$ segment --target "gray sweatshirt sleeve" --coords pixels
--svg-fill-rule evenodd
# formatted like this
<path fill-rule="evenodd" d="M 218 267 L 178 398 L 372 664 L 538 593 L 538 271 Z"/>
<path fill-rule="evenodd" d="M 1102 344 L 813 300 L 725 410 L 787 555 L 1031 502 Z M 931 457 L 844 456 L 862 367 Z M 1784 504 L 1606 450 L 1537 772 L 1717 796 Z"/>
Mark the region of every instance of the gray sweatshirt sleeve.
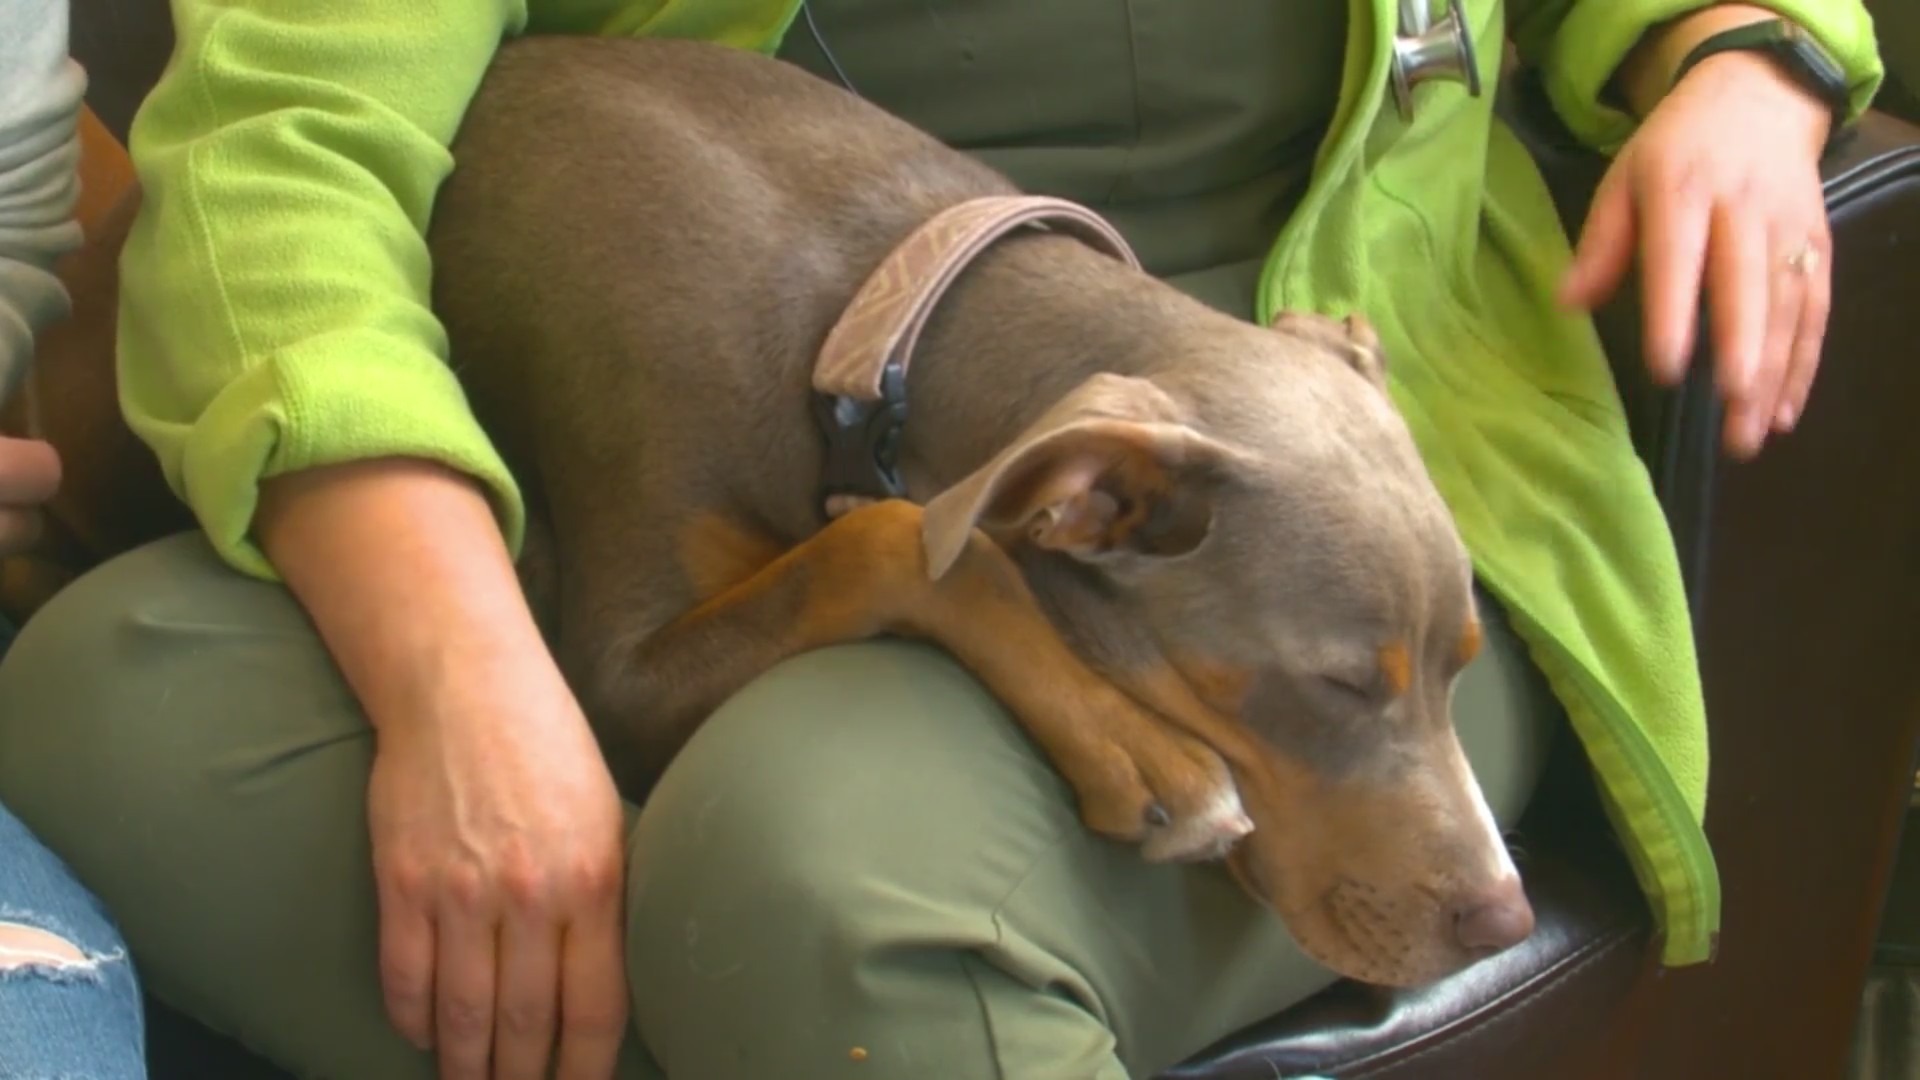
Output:
<path fill-rule="evenodd" d="M 0 401 L 14 392 L 30 360 L 35 333 L 68 312 L 69 298 L 51 269 L 54 260 L 79 245 L 81 234 L 73 213 L 78 190 L 78 118 L 85 87 L 84 73 L 68 56 L 69 26 L 68 0 L 0 0 Z"/>

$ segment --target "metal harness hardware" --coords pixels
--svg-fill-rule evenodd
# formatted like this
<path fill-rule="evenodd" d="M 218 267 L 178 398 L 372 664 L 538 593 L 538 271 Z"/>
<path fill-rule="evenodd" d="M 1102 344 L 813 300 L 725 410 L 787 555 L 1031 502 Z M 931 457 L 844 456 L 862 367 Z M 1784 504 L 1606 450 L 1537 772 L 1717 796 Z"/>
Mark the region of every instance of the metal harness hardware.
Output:
<path fill-rule="evenodd" d="M 815 414 L 827 442 L 821 497 L 828 517 L 836 517 L 861 503 L 904 495 L 899 459 L 902 432 L 909 413 L 905 382 L 914 344 L 940 299 L 974 258 L 999 238 L 1021 227 L 1057 228 L 1138 269 L 1141 264 L 1120 233 L 1093 211 L 1070 201 L 1046 196 L 992 196 L 965 201 L 940 213 L 915 230 L 873 270 L 825 339 L 814 368 Z"/>

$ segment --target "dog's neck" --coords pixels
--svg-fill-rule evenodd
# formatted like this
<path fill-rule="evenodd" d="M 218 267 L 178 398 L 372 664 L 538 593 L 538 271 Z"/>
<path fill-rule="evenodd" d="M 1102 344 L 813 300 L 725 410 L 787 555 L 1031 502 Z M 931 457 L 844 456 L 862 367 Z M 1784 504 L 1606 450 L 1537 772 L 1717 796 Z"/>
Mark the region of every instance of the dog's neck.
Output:
<path fill-rule="evenodd" d="M 1165 369 L 1176 347 L 1231 320 L 1074 239 L 1024 231 L 1001 240 L 977 257 L 939 302 L 920 339 L 909 368 L 902 469 L 910 498 L 921 502 L 980 466 L 1087 378 L 1103 371 L 1152 379 Z"/>

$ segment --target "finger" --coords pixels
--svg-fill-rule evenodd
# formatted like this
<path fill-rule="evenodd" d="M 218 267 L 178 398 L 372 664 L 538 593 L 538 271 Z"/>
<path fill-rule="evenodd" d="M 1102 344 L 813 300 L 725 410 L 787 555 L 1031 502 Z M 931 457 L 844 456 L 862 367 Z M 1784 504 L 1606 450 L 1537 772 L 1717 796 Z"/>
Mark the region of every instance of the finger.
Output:
<path fill-rule="evenodd" d="M 57 494 L 61 478 L 61 466 L 58 454 L 50 444 L 43 441 L 0 436 L 0 503 L 23 506 L 40 505 Z"/>
<path fill-rule="evenodd" d="M 471 902 L 444 905 L 435 915 L 438 932 L 434 1006 L 437 1052 L 442 1080 L 486 1080 L 490 1067 L 496 991 L 497 925 L 482 905 Z"/>
<path fill-rule="evenodd" d="M 380 891 L 379 924 L 379 966 L 384 999 L 390 1020 L 401 1035 L 423 1051 L 433 1046 L 433 992 L 435 928 L 423 910 L 395 891 L 383 886 Z"/>
<path fill-rule="evenodd" d="M 1703 269 L 1707 261 L 1713 205 L 1696 173 L 1686 172 L 1676 178 L 1653 182 L 1641 194 L 1640 225 L 1647 363 L 1655 378 L 1670 384 L 1680 379 L 1695 348 Z"/>
<path fill-rule="evenodd" d="M 616 901 L 568 926 L 563 943 L 561 993 L 561 1027 L 557 1080 L 605 1080 L 613 1074 L 621 1042 L 627 1030 L 628 998 L 623 937 L 623 911 Z"/>
<path fill-rule="evenodd" d="M 19 506 L 0 506 L 0 557 L 15 555 L 30 550 L 43 535 L 45 516 L 39 509 Z"/>
<path fill-rule="evenodd" d="M 1805 304 L 1808 276 L 1798 261 L 1808 242 L 1805 232 L 1775 230 L 1768 263 L 1769 295 L 1763 343 L 1753 384 L 1747 396 L 1741 439 L 1749 451 L 1757 451 L 1775 425 L 1783 400 L 1791 358 Z"/>
<path fill-rule="evenodd" d="M 550 916 L 532 908 L 512 916 L 502 927 L 498 968 L 499 985 L 495 1019 L 493 1075 L 497 1080 L 544 1080 L 554 1047 L 559 994 L 561 931 Z"/>
<path fill-rule="evenodd" d="M 1560 289 L 1560 302 L 1566 306 L 1590 310 L 1616 291 L 1632 263 L 1635 224 L 1631 185 L 1624 179 L 1628 166 L 1617 164 L 1603 178 L 1594 196 L 1571 264 Z"/>
<path fill-rule="evenodd" d="M 1831 275 L 1827 260 L 1828 245 L 1824 236 L 1813 244 L 1813 258 L 1818 261 L 1808 274 L 1801 312 L 1789 361 L 1785 383 L 1774 419 L 1775 429 L 1783 433 L 1792 431 L 1804 414 L 1820 361 L 1831 308 Z"/>
<path fill-rule="evenodd" d="M 1743 456 L 1754 453 L 1765 430 L 1765 411 L 1757 414 L 1763 419 L 1758 434 L 1751 430 L 1768 329 L 1772 282 L 1770 246 L 1761 230 L 1742 222 L 1738 210 L 1729 202 L 1721 202 L 1716 208 L 1708 268 L 1719 386 L 1729 406 L 1725 436 L 1729 450 Z M 1760 409 L 1770 408 L 1772 401 L 1761 402 Z"/>

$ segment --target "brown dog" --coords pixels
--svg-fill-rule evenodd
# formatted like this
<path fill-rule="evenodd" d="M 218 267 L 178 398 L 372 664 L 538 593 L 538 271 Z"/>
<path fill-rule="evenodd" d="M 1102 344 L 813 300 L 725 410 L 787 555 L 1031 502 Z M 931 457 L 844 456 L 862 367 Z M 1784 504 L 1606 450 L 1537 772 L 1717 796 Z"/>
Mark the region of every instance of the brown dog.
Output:
<path fill-rule="evenodd" d="M 716 704 L 779 661 L 807 649 L 884 633 L 921 636 L 951 651 L 1005 702 L 1077 793 L 1088 826 L 1164 860 L 1217 857 L 1281 916 L 1305 951 L 1346 976 L 1395 985 L 1430 980 L 1527 936 L 1533 915 L 1450 723 L 1449 689 L 1480 641 L 1467 558 L 1385 388 L 1379 347 L 1364 322 L 1291 315 L 1267 330 L 1216 313 L 1067 230 L 1020 230 L 996 241 L 960 274 L 919 333 L 899 454 L 905 492 L 828 521 L 820 496 L 826 462 L 812 381 L 816 356 L 869 273 L 923 223 L 968 200 L 1014 193 L 1007 179 L 838 89 L 777 61 L 712 45 L 536 37 L 503 48 L 467 115 L 431 228 L 436 304 L 476 410 L 513 465 L 529 499 L 528 594 L 625 787 L 642 790 Z M 68 460 L 68 491 L 54 510 L 54 567 L 78 568 L 183 523 L 113 409 L 110 316 L 56 330 L 37 376 L 49 433 Z M 111 304 L 111 268 L 136 202 L 129 200 L 69 272 L 81 311 Z"/>
<path fill-rule="evenodd" d="M 1468 558 L 1385 388 L 1379 345 L 1362 321 L 1295 316 L 1268 330 L 1221 315 L 1063 230 L 1019 230 L 992 244 L 952 285 L 920 333 L 899 457 L 905 492 L 828 521 L 819 498 L 825 462 L 812 382 L 815 357 L 868 273 L 925 221 L 967 200 L 1016 193 L 1004 177 L 839 89 L 764 56 L 686 42 L 535 38 L 507 45 L 468 111 L 431 229 L 436 305 L 475 408 L 525 484 L 536 527 L 528 580 L 557 652 L 625 783 L 644 786 L 719 702 L 780 660 L 807 649 L 888 632 L 926 637 L 953 652 L 1006 702 L 1077 792 L 1087 825 L 1162 858 L 1228 857 L 1243 884 L 1278 910 L 1307 952 L 1347 975 L 1389 984 L 1430 979 L 1526 937 L 1533 915 L 1450 723 L 1449 688 L 1480 643 Z"/>

